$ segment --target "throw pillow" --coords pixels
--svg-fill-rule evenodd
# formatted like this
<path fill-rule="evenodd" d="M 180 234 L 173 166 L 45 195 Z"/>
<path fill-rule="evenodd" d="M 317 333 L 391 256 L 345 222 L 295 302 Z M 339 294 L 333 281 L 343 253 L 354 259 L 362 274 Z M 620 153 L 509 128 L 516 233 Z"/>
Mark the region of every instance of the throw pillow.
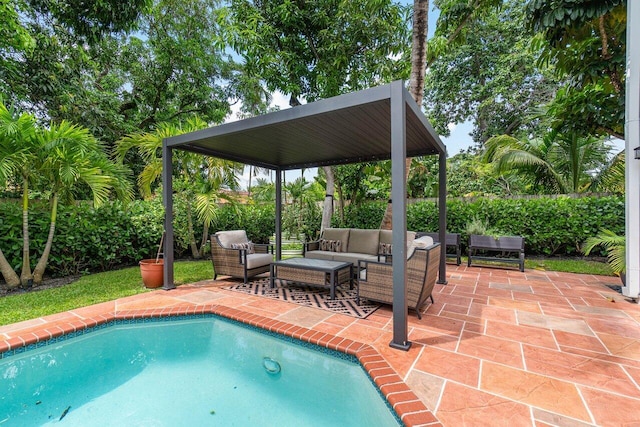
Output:
<path fill-rule="evenodd" d="M 320 250 L 334 252 L 340 252 L 342 243 L 340 240 L 332 240 L 320 239 L 320 244 L 319 242 Z"/>
<path fill-rule="evenodd" d="M 246 242 L 244 243 L 232 243 L 231 246 L 232 249 L 240 249 L 247 250 L 247 254 L 253 254 L 255 251 L 254 243 L 252 242 Z"/>
<path fill-rule="evenodd" d="M 383 242 L 379 243 L 378 253 L 381 255 L 391 255 L 392 253 L 392 244 L 390 243 L 381 243 Z"/>

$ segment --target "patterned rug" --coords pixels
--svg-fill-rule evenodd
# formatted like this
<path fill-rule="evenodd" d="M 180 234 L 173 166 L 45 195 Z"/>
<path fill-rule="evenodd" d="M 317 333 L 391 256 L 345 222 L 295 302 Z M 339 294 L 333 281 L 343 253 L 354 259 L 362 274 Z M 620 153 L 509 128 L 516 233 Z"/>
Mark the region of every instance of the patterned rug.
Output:
<path fill-rule="evenodd" d="M 276 280 L 276 286 L 271 290 L 269 279 L 261 279 L 247 283 L 226 287 L 224 289 L 271 298 L 317 308 L 362 319 L 365 318 L 379 308 L 379 305 L 365 300 L 361 300 L 361 305 L 356 305 L 356 290 L 349 290 L 349 286 L 345 284 L 341 287 L 336 288 L 335 293 L 335 299 L 331 301 L 329 289 L 316 286 L 312 286 L 291 282 Z"/>

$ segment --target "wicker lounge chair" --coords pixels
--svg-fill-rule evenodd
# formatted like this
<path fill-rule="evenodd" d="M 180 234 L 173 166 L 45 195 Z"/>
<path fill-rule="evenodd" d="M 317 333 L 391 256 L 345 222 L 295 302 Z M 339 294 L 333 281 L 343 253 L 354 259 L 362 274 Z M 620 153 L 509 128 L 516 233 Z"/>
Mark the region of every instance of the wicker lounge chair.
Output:
<path fill-rule="evenodd" d="M 233 230 L 229 231 L 220 231 L 210 236 L 212 260 L 214 271 L 214 280 L 220 275 L 225 275 L 242 278 L 247 284 L 248 278 L 262 273 L 269 272 L 271 262 L 273 262 L 273 246 L 266 244 L 254 244 L 248 240 L 245 230 Z"/>
<path fill-rule="evenodd" d="M 424 248 L 415 248 L 407 260 L 407 271 L 406 278 L 408 307 L 416 310 L 418 318 L 421 319 L 421 308 L 429 297 L 434 302 L 432 292 L 437 278 L 440 259 L 440 243 L 436 243 Z M 360 261 L 358 268 L 358 279 L 357 304 L 360 304 L 360 298 L 388 304 L 393 304 L 393 288 L 392 265 L 388 263 L 365 261 Z"/>

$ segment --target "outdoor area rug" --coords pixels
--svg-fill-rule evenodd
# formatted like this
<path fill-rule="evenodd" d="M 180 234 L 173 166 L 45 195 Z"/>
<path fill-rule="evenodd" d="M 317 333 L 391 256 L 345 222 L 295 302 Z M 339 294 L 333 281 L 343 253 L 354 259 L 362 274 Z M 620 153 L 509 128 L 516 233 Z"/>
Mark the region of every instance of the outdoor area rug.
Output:
<path fill-rule="evenodd" d="M 335 289 L 335 299 L 331 301 L 329 289 L 316 286 L 312 286 L 291 282 L 276 280 L 276 287 L 270 288 L 270 279 L 266 278 L 250 282 L 245 285 L 241 283 L 237 285 L 226 287 L 224 289 L 256 295 L 294 303 L 302 305 L 321 309 L 358 318 L 365 318 L 379 308 L 378 304 L 372 303 L 365 300 L 361 300 L 361 305 L 356 305 L 356 290 L 349 290 L 348 283 Z"/>

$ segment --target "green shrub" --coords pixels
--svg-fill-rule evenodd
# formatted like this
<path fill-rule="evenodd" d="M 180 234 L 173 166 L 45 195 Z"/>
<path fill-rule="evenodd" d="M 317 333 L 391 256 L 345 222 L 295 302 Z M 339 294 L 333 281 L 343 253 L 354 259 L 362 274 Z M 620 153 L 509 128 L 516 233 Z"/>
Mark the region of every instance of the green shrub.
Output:
<path fill-rule="evenodd" d="M 371 229 L 379 228 L 387 205 L 387 203 L 382 201 L 375 201 L 357 205 L 350 205 L 345 207 L 344 212 L 344 220 L 340 220 L 339 215 L 334 215 L 332 219 L 332 227 Z"/>
<path fill-rule="evenodd" d="M 447 202 L 447 231 L 462 233 L 463 250 L 469 237 L 465 230 L 470 220 L 476 218 L 504 234 L 521 235 L 525 238 L 526 253 L 533 255 L 576 255 L 585 240 L 604 228 L 622 236 L 625 230 L 623 197 L 607 197 L 518 199 L 482 199 L 474 201 L 452 200 Z M 164 210 L 160 198 L 149 201 L 137 201 L 125 206 L 118 202 L 108 203 L 98 209 L 85 202 L 59 208 L 55 235 L 46 274 L 57 276 L 109 270 L 117 266 L 134 265 L 141 259 L 155 257 L 163 229 Z M 220 230 L 245 229 L 250 239 L 257 243 L 267 243 L 275 231 L 275 211 L 273 205 L 224 205 L 218 209 L 218 216 L 210 228 L 210 233 Z M 22 225 L 21 206 L 18 200 L 0 201 L 0 248 L 15 271 L 20 271 L 22 260 Z M 332 226 L 375 229 L 379 227 L 387 202 L 377 201 L 345 208 L 345 219 L 341 222 L 336 214 L 332 219 Z M 32 201 L 29 213 L 30 255 L 33 268 L 41 255 L 49 229 L 49 203 Z M 407 228 L 416 231 L 438 231 L 438 209 L 435 203 L 425 201 L 409 205 L 407 209 Z M 310 210 L 303 218 L 303 231 L 308 239 L 315 239 L 320 228 L 321 210 Z M 176 254 L 188 253 L 185 239 L 177 237 L 175 243 Z M 177 218 L 174 227 L 179 230 L 186 222 L 183 211 L 176 205 Z M 203 229 L 203 224 L 196 221 L 194 227 L 198 241 Z"/>
<path fill-rule="evenodd" d="M 272 205 L 243 205 L 225 204 L 218 210 L 217 217 L 213 222 L 210 229 L 210 234 L 223 230 L 229 230 L 244 229 L 247 233 L 248 238 L 256 243 L 268 243 L 270 236 L 274 234 L 275 230 L 275 207 Z"/>
<path fill-rule="evenodd" d="M 534 255 L 575 255 L 579 253 L 579 248 L 588 237 L 595 236 L 601 228 L 608 229 L 618 234 L 624 234 L 624 198 L 616 196 L 605 197 L 514 199 L 479 199 L 474 201 L 454 200 L 447 201 L 447 231 L 460 233 L 464 249 L 468 240 L 467 225 L 475 219 L 486 224 L 492 230 L 498 230 L 503 235 L 520 235 L 525 237 L 526 253 Z M 345 208 L 345 220 L 340 222 L 335 214 L 332 222 L 333 226 L 361 228 L 375 228 L 379 226 L 386 203 L 372 202 L 356 207 Z M 438 208 L 434 202 L 422 201 L 407 206 L 407 229 L 415 231 L 438 231 Z"/>

